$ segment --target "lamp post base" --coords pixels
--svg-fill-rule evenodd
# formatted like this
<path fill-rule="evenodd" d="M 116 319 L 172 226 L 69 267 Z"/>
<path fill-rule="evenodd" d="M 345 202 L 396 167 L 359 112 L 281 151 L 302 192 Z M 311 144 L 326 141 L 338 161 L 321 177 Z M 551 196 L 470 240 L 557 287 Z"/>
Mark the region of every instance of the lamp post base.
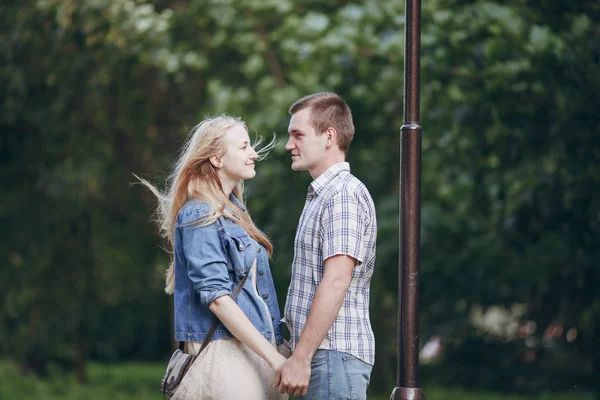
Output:
<path fill-rule="evenodd" d="M 390 400 L 425 400 L 425 396 L 421 388 L 407 388 L 395 387 L 390 397 Z"/>

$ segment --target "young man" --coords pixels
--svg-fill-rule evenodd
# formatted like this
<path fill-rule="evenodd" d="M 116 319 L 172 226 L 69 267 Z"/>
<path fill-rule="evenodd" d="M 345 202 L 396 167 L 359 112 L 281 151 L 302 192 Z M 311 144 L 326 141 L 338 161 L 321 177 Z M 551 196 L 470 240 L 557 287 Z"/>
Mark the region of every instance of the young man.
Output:
<path fill-rule="evenodd" d="M 291 280 L 286 302 L 284 315 L 291 334 L 292 356 L 278 369 L 275 384 L 283 394 L 301 395 L 305 399 L 366 399 L 366 393 L 374 360 L 374 337 L 369 318 L 370 282 L 375 264 L 376 220 L 374 203 L 366 187 L 350 173 L 349 164 L 344 161 L 354 133 L 351 111 L 343 99 L 333 93 L 317 93 L 298 100 L 290 109 L 291 118 L 288 130 L 290 136 L 285 148 L 291 152 L 293 171 L 309 171 L 314 180 L 309 187 L 306 201 L 297 230 Z"/>

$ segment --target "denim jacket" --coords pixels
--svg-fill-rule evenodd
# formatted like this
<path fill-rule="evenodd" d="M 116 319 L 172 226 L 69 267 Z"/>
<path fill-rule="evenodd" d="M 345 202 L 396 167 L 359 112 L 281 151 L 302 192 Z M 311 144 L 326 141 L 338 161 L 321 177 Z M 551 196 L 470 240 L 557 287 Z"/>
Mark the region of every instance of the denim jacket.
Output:
<path fill-rule="evenodd" d="M 281 344 L 283 340 L 282 330 L 280 324 L 280 313 L 273 280 L 270 269 L 266 250 L 248 235 L 246 231 L 232 220 L 221 217 L 214 223 L 204 226 L 194 223 L 208 214 L 210 210 L 209 205 L 198 200 L 190 200 L 178 212 L 174 238 L 174 261 L 175 277 L 174 300 L 175 341 L 203 341 L 212 324 L 218 319 L 208 308 L 211 302 L 220 297 L 231 294 L 245 275 L 249 273 L 255 258 L 257 262 L 256 291 L 252 285 L 252 275 L 249 276 L 235 301 L 252 323 L 265 338 L 270 341 L 274 331 L 276 344 Z M 214 333 L 213 340 L 233 337 L 221 322 Z M 232 194 L 230 199 L 244 211 L 246 210 Z M 267 315 L 264 303 L 268 308 L 270 315 Z"/>

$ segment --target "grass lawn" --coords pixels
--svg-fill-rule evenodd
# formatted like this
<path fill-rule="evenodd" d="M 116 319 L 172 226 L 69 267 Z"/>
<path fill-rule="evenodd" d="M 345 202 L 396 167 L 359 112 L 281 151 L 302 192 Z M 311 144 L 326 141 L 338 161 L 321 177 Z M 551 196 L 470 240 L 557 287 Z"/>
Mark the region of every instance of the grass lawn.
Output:
<path fill-rule="evenodd" d="M 77 384 L 73 376 L 54 372 L 52 380 L 40 380 L 33 376 L 22 376 L 14 365 L 6 361 L 0 361 L 0 399 L 7 400 L 24 400 L 28 399 L 43 400 L 125 400 L 162 399 L 159 389 L 159 383 L 164 367 L 163 363 L 132 363 L 113 365 L 90 364 L 88 369 L 89 383 L 85 385 Z M 593 400 L 593 395 L 580 393 L 544 394 L 530 396 L 468 391 L 457 389 L 445 389 L 437 387 L 424 387 L 426 400 L 574 400 Z M 382 396 L 369 396 L 369 400 L 388 400 L 389 394 Z"/>

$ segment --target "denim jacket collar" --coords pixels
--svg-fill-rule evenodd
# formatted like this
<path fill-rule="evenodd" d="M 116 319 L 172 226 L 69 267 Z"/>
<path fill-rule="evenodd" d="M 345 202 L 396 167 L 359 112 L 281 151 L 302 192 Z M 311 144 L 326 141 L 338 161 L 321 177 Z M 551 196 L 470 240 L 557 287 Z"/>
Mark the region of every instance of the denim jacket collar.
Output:
<path fill-rule="evenodd" d="M 238 200 L 236 196 L 232 193 L 231 193 L 229 197 L 230 200 L 244 212 L 246 212 L 246 208 L 240 200 Z"/>

